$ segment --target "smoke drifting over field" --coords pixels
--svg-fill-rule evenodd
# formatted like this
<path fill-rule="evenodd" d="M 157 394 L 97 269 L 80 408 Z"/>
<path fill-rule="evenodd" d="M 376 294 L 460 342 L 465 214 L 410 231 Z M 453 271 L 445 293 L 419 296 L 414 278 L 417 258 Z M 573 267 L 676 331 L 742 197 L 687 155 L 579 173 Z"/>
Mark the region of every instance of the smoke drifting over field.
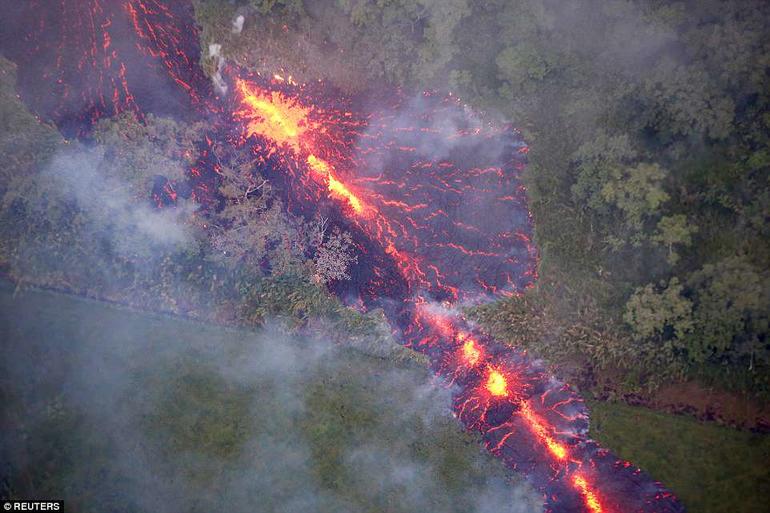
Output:
<path fill-rule="evenodd" d="M 8 431 L 0 447 L 4 477 L 46 455 L 55 470 L 62 462 L 59 456 L 43 451 L 53 443 L 69 462 L 58 479 L 65 504 L 81 504 L 86 512 L 124 509 L 167 512 L 226 510 L 231 511 L 354 512 L 378 503 L 392 511 L 454 511 L 519 513 L 540 510 L 540 497 L 524 484 L 512 485 L 500 468 L 484 458 L 455 431 L 448 388 L 430 381 L 425 371 L 413 366 L 396 366 L 355 353 L 347 355 L 323 338 L 296 338 L 275 325 L 257 333 L 218 329 L 178 320 L 134 314 L 104 305 L 42 292 L 23 292 L 13 301 L 7 288 L 2 291 L 3 356 L 1 362 L 5 411 L 23 412 L 27 441 L 16 438 L 22 433 Z M 472 462 L 451 465 L 413 447 L 447 443 L 449 449 L 477 455 Z M 8 349 L 10 330 L 27 344 Z M 334 430 L 360 429 L 344 436 Z M 27 443 L 37 452 L 24 454 Z M 336 478 L 337 486 L 323 480 Z"/>

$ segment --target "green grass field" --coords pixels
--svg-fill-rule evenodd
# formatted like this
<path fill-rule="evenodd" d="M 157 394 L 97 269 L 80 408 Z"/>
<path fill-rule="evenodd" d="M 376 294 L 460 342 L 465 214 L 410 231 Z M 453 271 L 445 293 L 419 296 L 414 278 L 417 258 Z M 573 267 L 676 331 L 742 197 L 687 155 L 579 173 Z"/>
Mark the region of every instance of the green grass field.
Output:
<path fill-rule="evenodd" d="M 770 510 L 770 436 L 750 433 L 700 422 L 690 418 L 660 413 L 643 408 L 614 403 L 591 402 L 591 433 L 593 437 L 622 457 L 634 462 L 675 491 L 691 513 L 765 513 Z"/>
<path fill-rule="evenodd" d="M 336 512 L 460 512 L 487 511 L 515 513 L 538 511 L 541 498 L 502 467 L 449 413 L 448 390 L 430 385 L 430 371 L 414 362 L 372 356 L 318 339 L 295 337 L 278 328 L 253 331 L 236 330 L 132 311 L 112 305 L 49 292 L 29 290 L 13 296 L 13 288 L 0 281 L 0 428 L 0 496 L 16 498 L 63 498 L 67 511 L 98 512 Z"/>

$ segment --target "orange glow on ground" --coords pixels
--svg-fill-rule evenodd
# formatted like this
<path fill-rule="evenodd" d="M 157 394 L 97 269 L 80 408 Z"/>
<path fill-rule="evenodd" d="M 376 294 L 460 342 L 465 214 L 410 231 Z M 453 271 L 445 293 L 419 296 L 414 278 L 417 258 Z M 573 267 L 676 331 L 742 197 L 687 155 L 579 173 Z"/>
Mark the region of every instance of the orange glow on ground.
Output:
<path fill-rule="evenodd" d="M 577 474 L 573 478 L 573 483 L 583 496 L 585 504 L 591 513 L 603 513 L 604 511 L 595 493 L 591 490 L 586 481 L 581 475 Z"/>
<path fill-rule="evenodd" d="M 243 108 L 239 113 L 247 122 L 246 127 L 246 137 L 257 135 L 267 138 L 278 146 L 287 146 L 297 154 L 305 152 L 308 154 L 306 161 L 316 180 L 325 183 L 330 194 L 348 203 L 356 214 L 362 215 L 365 210 L 363 202 L 344 184 L 334 176 L 333 167 L 327 162 L 317 157 L 311 150 L 311 145 L 304 136 L 310 130 L 316 128 L 309 118 L 312 109 L 304 106 L 276 91 L 270 92 L 250 87 L 244 80 L 236 79 L 236 86 L 241 96 Z"/>
<path fill-rule="evenodd" d="M 308 120 L 309 109 L 275 91 L 270 92 L 250 89 L 244 80 L 236 79 L 236 85 L 240 93 L 244 106 L 248 108 L 247 136 L 260 135 L 270 139 L 279 145 L 287 145 L 296 151 L 300 151 L 300 137 L 310 128 Z"/>
<path fill-rule="evenodd" d="M 472 367 L 476 365 L 479 361 L 481 356 L 481 352 L 476 343 L 472 338 L 468 338 L 464 343 L 462 347 L 462 357 L 464 362 L 468 365 Z"/>
<path fill-rule="evenodd" d="M 490 369 L 485 386 L 489 393 L 498 397 L 508 395 L 508 387 L 506 378 L 502 373 L 495 369 Z"/>
<path fill-rule="evenodd" d="M 522 416 L 526 421 L 533 433 L 542 441 L 553 456 L 560 460 L 564 460 L 567 456 L 567 449 L 551 437 L 548 433 L 544 424 L 535 414 L 529 405 L 526 401 L 522 401 L 520 405 L 520 412 Z"/>
<path fill-rule="evenodd" d="M 362 202 L 341 182 L 335 178 L 331 172 L 329 164 L 312 154 L 307 157 L 307 162 L 310 168 L 318 175 L 324 178 L 328 181 L 328 190 L 334 195 L 346 201 L 357 214 L 361 214 L 365 211 Z"/>

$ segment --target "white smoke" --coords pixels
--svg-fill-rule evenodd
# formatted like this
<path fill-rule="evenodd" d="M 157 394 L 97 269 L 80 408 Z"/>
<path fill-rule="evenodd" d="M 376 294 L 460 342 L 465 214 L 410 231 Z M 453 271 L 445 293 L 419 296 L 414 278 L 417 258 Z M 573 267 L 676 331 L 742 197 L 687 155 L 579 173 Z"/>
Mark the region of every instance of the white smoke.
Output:
<path fill-rule="evenodd" d="M 208 52 L 209 58 L 213 59 L 215 64 L 215 70 L 211 77 L 214 86 L 217 93 L 222 96 L 227 95 L 228 87 L 222 75 L 222 72 L 226 63 L 226 59 L 221 54 L 222 44 L 212 43 L 208 47 Z"/>
<path fill-rule="evenodd" d="M 241 33 L 243 29 L 245 19 L 243 15 L 239 15 L 233 20 L 232 25 L 232 33 L 237 35 L 241 34 Z"/>
<path fill-rule="evenodd" d="M 194 210 L 193 204 L 180 204 L 178 208 L 155 209 L 150 206 L 149 201 L 139 201 L 132 196 L 131 185 L 123 178 L 114 174 L 105 160 L 105 150 L 101 148 L 89 149 L 82 146 L 76 146 L 55 155 L 48 167 L 42 173 L 42 180 L 52 185 L 59 197 L 75 203 L 92 235 L 103 238 L 107 237 L 113 250 L 127 256 L 142 254 L 159 249 L 180 248 L 190 243 L 192 239 L 189 227 L 183 220 Z M 163 170 L 151 170 L 159 173 Z"/>
<path fill-rule="evenodd" d="M 57 411 L 77 412 L 78 424 L 63 424 L 65 449 L 74 460 L 62 478 L 67 490 L 86 491 L 77 498 L 87 510 L 107 510 L 117 497 L 127 509 L 171 513 L 191 511 L 354 513 L 365 505 L 373 511 L 410 512 L 530 513 L 542 511 L 542 498 L 527 485 L 509 480 L 501 462 L 489 457 L 470 435 L 459 435 L 460 426 L 450 413 L 450 395 L 445 386 L 431 379 L 428 370 L 352 353 L 321 338 L 299 338 L 274 325 L 256 333 L 131 313 L 105 305 L 77 299 L 60 300 L 50 293 L 23 292 L 13 307 L 6 309 L 10 294 L 0 295 L 0 328 L 16 310 L 31 312 L 47 327 L 41 336 L 25 334 L 25 345 L 3 343 L 0 369 L 8 371 L 3 384 L 13 383 L 5 397 L 26 397 L 24 404 L 50 405 L 53 391 Z M 52 409 L 46 405 L 24 419 L 31 438 L 42 444 L 37 426 L 49 421 Z M 234 432 L 236 443 L 226 454 L 202 447 Z M 0 456 L 12 454 L 17 434 L 11 432 L 0 445 Z M 92 452 L 71 454 L 70 440 L 76 447 L 85 442 Z M 319 477 L 332 474 L 340 481 L 331 485 Z M 51 314 L 64 303 L 66 315 Z M 442 443 L 449 444 L 437 453 L 431 449 Z M 14 321 L 22 332 L 29 323 Z"/>

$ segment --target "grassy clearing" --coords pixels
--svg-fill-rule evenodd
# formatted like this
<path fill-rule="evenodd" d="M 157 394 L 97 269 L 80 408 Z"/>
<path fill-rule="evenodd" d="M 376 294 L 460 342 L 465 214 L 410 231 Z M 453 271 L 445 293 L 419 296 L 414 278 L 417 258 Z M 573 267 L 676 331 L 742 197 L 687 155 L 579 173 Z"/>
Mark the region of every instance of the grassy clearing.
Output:
<path fill-rule="evenodd" d="M 0 497 L 62 497 L 68 511 L 160 511 L 363 512 L 464 511 L 537 511 L 541 499 L 523 484 L 516 484 L 501 463 L 484 452 L 479 442 L 449 415 L 447 389 L 430 386 L 430 371 L 414 362 L 364 353 L 318 338 L 290 336 L 278 327 L 255 331 L 229 329 L 169 317 L 129 311 L 120 307 L 45 291 L 25 290 L 14 296 L 12 287 L 0 282 L 0 428 Z"/>
<path fill-rule="evenodd" d="M 711 424 L 706 424 L 687 417 L 671 415 L 617 403 L 591 402 L 591 433 L 593 437 L 622 457 L 632 461 L 649 472 L 676 492 L 692 513 L 762 513 L 768 511 L 767 499 L 770 495 L 770 436 L 739 431 Z"/>

